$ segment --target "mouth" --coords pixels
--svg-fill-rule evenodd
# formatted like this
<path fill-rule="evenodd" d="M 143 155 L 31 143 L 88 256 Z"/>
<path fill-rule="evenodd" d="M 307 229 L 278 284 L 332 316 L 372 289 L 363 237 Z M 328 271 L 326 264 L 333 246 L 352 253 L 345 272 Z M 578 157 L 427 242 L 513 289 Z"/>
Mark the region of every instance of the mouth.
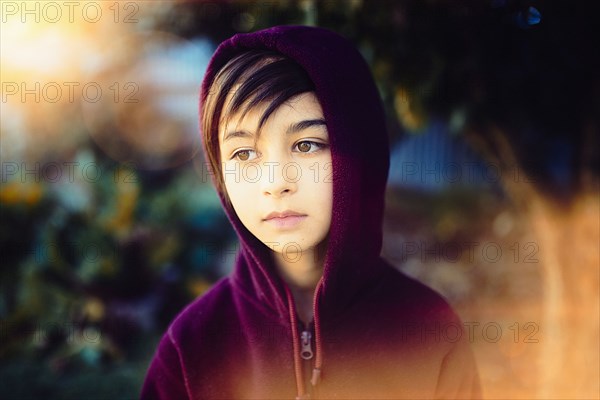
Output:
<path fill-rule="evenodd" d="M 292 210 L 285 210 L 287 211 L 279 212 L 273 212 L 267 215 L 263 220 L 265 221 L 275 219 L 283 219 L 291 217 L 303 217 L 307 215 L 305 214 L 299 213 Z"/>
<path fill-rule="evenodd" d="M 262 220 L 273 225 L 278 228 L 293 228 L 305 219 L 308 215 L 289 210 L 282 212 L 273 212 L 268 215 Z"/>

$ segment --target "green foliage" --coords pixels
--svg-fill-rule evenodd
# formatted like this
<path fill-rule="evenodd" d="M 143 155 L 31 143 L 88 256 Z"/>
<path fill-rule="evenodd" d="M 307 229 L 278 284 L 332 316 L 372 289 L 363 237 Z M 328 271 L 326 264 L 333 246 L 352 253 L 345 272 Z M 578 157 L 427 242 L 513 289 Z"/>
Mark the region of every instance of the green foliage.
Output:
<path fill-rule="evenodd" d="M 58 183 L 15 179 L 2 187 L 2 251 L 0 303 L 1 307 L 0 398 L 135 398 L 159 337 L 176 312 L 223 274 L 219 269 L 219 253 L 232 242 L 232 234 L 213 189 L 200 179 L 189 163 L 166 173 L 157 185 L 156 173 L 135 170 L 107 159 L 103 153 L 94 154 L 90 143 L 78 151 L 102 171 L 100 179 L 92 182 L 81 179 L 62 186 Z M 35 186 L 39 196 L 10 196 L 6 194 L 15 185 L 21 192 L 24 186 Z"/>

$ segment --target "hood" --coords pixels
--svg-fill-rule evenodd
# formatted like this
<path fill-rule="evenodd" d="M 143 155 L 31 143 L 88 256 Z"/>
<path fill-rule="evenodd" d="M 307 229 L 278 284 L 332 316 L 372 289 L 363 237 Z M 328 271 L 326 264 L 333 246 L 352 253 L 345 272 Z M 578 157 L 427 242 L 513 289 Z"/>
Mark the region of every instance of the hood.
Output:
<path fill-rule="evenodd" d="M 210 62 L 202 84 L 200 103 L 201 108 L 216 73 L 233 57 L 246 49 L 266 49 L 278 51 L 294 60 L 304 68 L 314 83 L 327 125 L 332 159 L 333 209 L 323 276 L 315 298 L 315 325 L 318 318 L 333 318 L 348 306 L 364 287 L 377 277 L 382 238 L 382 220 L 384 204 L 384 195 L 389 163 L 389 148 L 383 106 L 368 66 L 353 44 L 335 33 L 325 29 L 300 26 L 279 26 L 251 33 L 234 35 L 219 46 Z M 226 200 L 221 198 L 222 204 L 240 240 L 240 248 L 232 278 L 232 283 L 252 296 L 269 311 L 289 321 L 290 312 L 293 308 L 287 287 L 277 273 L 268 248 L 246 229 Z"/>

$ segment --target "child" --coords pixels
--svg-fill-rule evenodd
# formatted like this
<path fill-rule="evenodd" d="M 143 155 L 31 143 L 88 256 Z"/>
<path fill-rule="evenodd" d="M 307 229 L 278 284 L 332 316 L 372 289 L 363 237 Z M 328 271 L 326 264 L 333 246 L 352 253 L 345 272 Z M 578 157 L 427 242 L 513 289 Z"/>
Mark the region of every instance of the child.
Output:
<path fill-rule="evenodd" d="M 201 125 L 205 151 L 215 173 L 215 183 L 226 212 L 242 243 L 233 273 L 191 304 L 174 320 L 159 344 L 142 389 L 142 399 L 304 399 L 463 398 L 480 396 L 476 368 L 460 321 L 446 302 L 435 292 L 397 271 L 380 258 L 384 196 L 389 158 L 383 107 L 366 63 L 350 43 L 330 31 L 312 27 L 282 26 L 253 33 L 236 35 L 220 45 L 209 64 L 201 90 Z"/>

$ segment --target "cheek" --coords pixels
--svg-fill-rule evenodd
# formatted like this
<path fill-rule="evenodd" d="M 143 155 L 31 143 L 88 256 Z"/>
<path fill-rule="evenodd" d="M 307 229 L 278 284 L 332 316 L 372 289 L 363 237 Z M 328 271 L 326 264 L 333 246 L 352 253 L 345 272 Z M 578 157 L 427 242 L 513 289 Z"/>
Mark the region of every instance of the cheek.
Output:
<path fill-rule="evenodd" d="M 324 194 L 322 197 L 322 202 L 323 206 L 322 209 L 324 214 L 323 217 L 331 223 L 333 204 L 333 187 L 332 183 L 322 183 L 323 187 L 322 190 Z"/>
<path fill-rule="evenodd" d="M 253 188 L 255 189 L 257 185 L 248 184 L 242 179 L 236 179 L 232 176 L 225 178 L 225 188 L 230 201 L 240 220 L 244 221 L 247 214 L 248 214 L 247 210 L 251 207 L 252 202 L 247 200 L 251 198 L 255 198 L 256 194 L 254 193 Z"/>
<path fill-rule="evenodd" d="M 327 214 L 325 216 L 330 225 L 333 211 L 333 191 L 332 168 L 332 164 L 330 160 L 329 162 L 325 163 L 323 169 L 323 176 L 321 184 L 321 191 L 323 194 L 323 212 Z"/>
<path fill-rule="evenodd" d="M 319 219 L 324 223 L 331 220 L 333 201 L 333 184 L 331 178 L 331 165 L 325 162 L 320 164 L 318 170 L 314 168 L 316 164 L 312 164 L 310 169 L 303 171 L 303 177 L 307 178 L 302 182 L 304 187 L 304 192 L 307 193 L 310 199 L 310 203 L 319 214 Z"/>

